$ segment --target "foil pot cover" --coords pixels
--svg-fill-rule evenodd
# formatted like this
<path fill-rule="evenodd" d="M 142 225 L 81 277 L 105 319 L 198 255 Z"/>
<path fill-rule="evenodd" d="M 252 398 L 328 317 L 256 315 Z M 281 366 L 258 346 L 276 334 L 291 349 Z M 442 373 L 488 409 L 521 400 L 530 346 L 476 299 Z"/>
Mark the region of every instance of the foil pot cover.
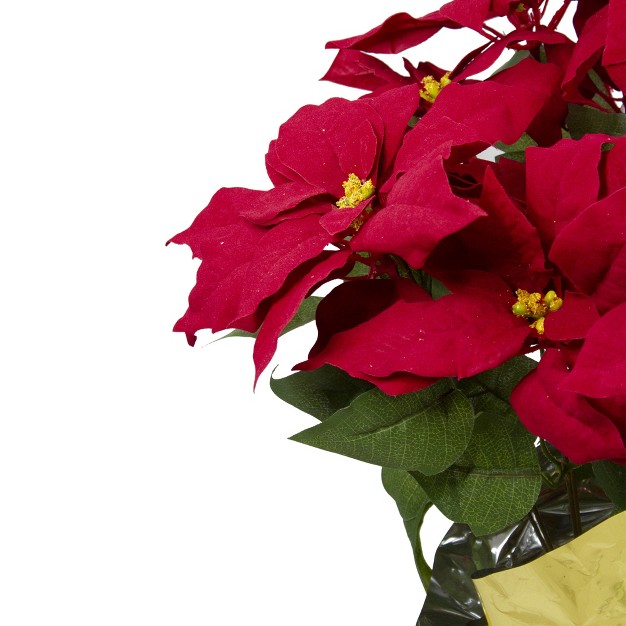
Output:
<path fill-rule="evenodd" d="M 544 490 L 541 495 L 533 512 L 519 522 L 493 534 L 480 536 L 475 536 L 467 525 L 457 523 L 453 524 L 441 543 L 435 555 L 432 576 L 425 601 L 416 626 L 489 626 L 473 579 L 524 564 L 534 560 L 546 553 L 545 545 L 556 548 L 570 542 L 574 537 L 566 487 L 556 489 Z M 578 495 L 582 530 L 586 531 L 610 517 L 614 511 L 614 505 L 596 484 L 591 476 L 578 482 Z M 527 623 L 539 624 L 544 622 L 535 620 Z"/>
<path fill-rule="evenodd" d="M 474 579 L 489 626 L 523 626 L 540 623 L 544 626 L 626 626 L 626 511 L 608 519 L 564 545 L 524 565 Z"/>

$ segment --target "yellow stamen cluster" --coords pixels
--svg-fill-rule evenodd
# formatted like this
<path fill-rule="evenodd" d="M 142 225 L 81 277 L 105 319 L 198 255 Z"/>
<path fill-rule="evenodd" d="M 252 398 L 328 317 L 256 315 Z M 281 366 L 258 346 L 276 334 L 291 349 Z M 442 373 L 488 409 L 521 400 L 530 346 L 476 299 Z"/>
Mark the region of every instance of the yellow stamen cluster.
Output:
<path fill-rule="evenodd" d="M 350 173 L 347 181 L 342 183 L 345 195 L 336 202 L 336 206 L 340 208 L 351 208 L 355 207 L 363 201 L 371 197 L 375 192 L 375 188 L 371 180 L 363 181 L 355 174 Z"/>
<path fill-rule="evenodd" d="M 421 82 L 423 86 L 419 93 L 421 97 L 431 103 L 433 103 L 443 88 L 452 82 L 449 77 L 450 72 L 446 72 L 439 81 L 430 75 L 423 78 Z"/>
<path fill-rule="evenodd" d="M 525 290 L 519 289 L 516 292 L 518 301 L 512 306 L 512 311 L 516 316 L 526 318 L 533 321 L 529 326 L 533 328 L 540 334 L 544 334 L 544 328 L 545 318 L 548 313 L 559 310 L 563 304 L 563 300 L 557 296 L 556 292 L 552 290 L 548 291 L 544 296 L 537 292 L 531 293 Z"/>

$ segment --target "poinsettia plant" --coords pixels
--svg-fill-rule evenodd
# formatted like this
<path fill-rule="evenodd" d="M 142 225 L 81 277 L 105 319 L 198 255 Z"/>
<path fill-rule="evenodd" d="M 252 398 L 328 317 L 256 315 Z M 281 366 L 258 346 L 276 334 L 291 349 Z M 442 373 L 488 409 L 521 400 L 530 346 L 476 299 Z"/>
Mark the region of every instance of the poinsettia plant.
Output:
<path fill-rule="evenodd" d="M 626 79 L 626 0 L 531 1 L 454 0 L 422 18 L 398 13 L 366 33 L 327 44 L 339 51 L 324 79 L 366 91 L 354 101 L 335 97 L 320 105 L 305 105 L 282 125 L 264 160 L 272 186 L 267 190 L 221 188 L 189 227 L 170 241 L 187 245 L 201 262 L 187 311 L 175 325 L 192 346 L 201 328 L 254 337 L 255 382 L 271 361 L 280 335 L 311 321 L 318 328 L 315 343 L 292 375 L 270 382 L 279 397 L 321 421 L 292 439 L 381 466 L 384 488 L 398 501 L 424 583 L 430 574 L 421 554 L 419 530 L 425 512 L 433 504 L 451 520 L 468 524 L 476 536 L 497 532 L 534 512 L 541 493 L 567 483 L 575 533 L 579 533 L 575 481 L 591 471 L 618 511 L 626 506 L 626 127 L 622 96 Z M 405 74 L 397 73 L 375 54 L 398 54 L 446 31 L 452 42 L 457 29 L 472 29 L 486 40 L 450 68 L 404 59 Z M 574 35 L 566 36 L 565 19 L 572 19 Z"/>

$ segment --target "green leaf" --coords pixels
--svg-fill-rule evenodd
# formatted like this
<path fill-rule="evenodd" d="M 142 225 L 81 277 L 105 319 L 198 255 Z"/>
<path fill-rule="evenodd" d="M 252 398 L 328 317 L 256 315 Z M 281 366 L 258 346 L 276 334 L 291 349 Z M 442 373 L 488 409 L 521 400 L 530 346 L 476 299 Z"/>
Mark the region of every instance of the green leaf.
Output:
<path fill-rule="evenodd" d="M 495 160 L 497 163 L 501 159 L 507 159 L 512 160 L 523 163 L 525 162 L 526 155 L 525 151 L 511 151 L 496 155 Z"/>
<path fill-rule="evenodd" d="M 349 406 L 336 412 L 322 423 L 292 436 L 293 440 L 370 463 L 395 469 L 416 470 L 428 475 L 437 473 L 448 467 L 461 456 L 468 444 L 472 433 L 474 415 L 471 403 L 460 391 L 451 389 L 450 379 L 444 379 L 421 391 L 397 396 L 389 396 L 374 388 L 356 397 Z"/>
<path fill-rule="evenodd" d="M 220 341 L 227 338 L 237 337 L 256 338 L 258 334 L 258 331 L 254 332 L 250 332 L 238 329 L 234 329 L 229 333 L 215 340 L 216 341 Z"/>
<path fill-rule="evenodd" d="M 459 381 L 459 387 L 465 391 L 468 396 L 480 395 L 479 387 L 508 404 L 501 408 L 505 410 L 510 409 L 508 403 L 513 390 L 522 379 L 537 367 L 538 363 L 526 356 L 513 357 L 499 367 L 489 370 L 470 378 Z"/>
<path fill-rule="evenodd" d="M 570 134 L 573 139 L 580 139 L 585 135 L 591 133 L 603 133 L 615 136 L 621 136 L 626 134 L 626 115 L 621 113 L 614 113 L 604 112 L 589 106 L 575 105 L 569 104 L 568 109 L 569 111 L 566 122 Z"/>
<path fill-rule="evenodd" d="M 530 57 L 530 52 L 526 50 L 518 50 L 513 54 L 511 58 L 496 70 L 492 75 L 492 77 L 503 71 L 516 65 L 524 59 Z"/>
<path fill-rule="evenodd" d="M 444 286 L 438 279 L 432 278 L 431 289 L 431 295 L 434 300 L 437 300 L 446 295 L 448 295 L 452 292 Z"/>
<path fill-rule="evenodd" d="M 356 261 L 353 268 L 350 272 L 347 277 L 350 278 L 355 278 L 359 277 L 366 276 L 370 273 L 371 269 L 370 265 L 363 263 L 359 261 Z"/>
<path fill-rule="evenodd" d="M 495 145 L 496 148 L 503 151 L 505 153 L 496 156 L 496 162 L 501 158 L 507 158 L 521 162 L 525 162 L 525 155 L 527 147 L 534 147 L 538 145 L 536 141 L 531 136 L 526 133 L 525 132 L 515 144 L 505 144 L 501 142 L 497 142 Z"/>
<path fill-rule="evenodd" d="M 511 144 L 506 144 L 502 142 L 495 142 L 495 147 L 505 152 L 523 152 L 529 147 L 535 147 L 539 144 L 527 133 L 524 133 L 515 143 Z"/>
<path fill-rule="evenodd" d="M 405 526 L 406 531 L 412 547 L 417 570 L 425 590 L 429 587 L 432 571 L 423 555 L 420 536 L 420 531 L 426 514 L 432 503 L 427 495 L 412 475 L 406 471 L 387 468 L 383 468 L 381 477 L 385 490 L 395 501 Z"/>
<path fill-rule="evenodd" d="M 610 461 L 592 462 L 594 474 L 598 482 L 607 495 L 615 504 L 618 510 L 622 511 L 626 510 L 626 466 L 616 464 Z"/>
<path fill-rule="evenodd" d="M 329 365 L 325 365 L 315 370 L 299 372 L 280 379 L 270 378 L 270 386 L 273 392 L 284 401 L 322 421 L 339 410 L 349 405 L 355 397 L 374 387 L 370 383 L 350 376 L 341 370 Z"/>
<path fill-rule="evenodd" d="M 604 108 L 610 108 L 609 100 L 611 99 L 610 94 L 607 90 L 607 88 L 603 81 L 594 69 L 588 71 L 588 76 L 597 88 L 597 93 L 593 96 L 592 100 L 599 105 Z"/>
<path fill-rule="evenodd" d="M 280 334 L 281 336 L 314 320 L 317 307 L 322 298 L 317 296 L 311 296 L 303 300 L 298 310 L 290 322 L 288 323 Z M 233 330 L 232 332 L 219 339 L 223 339 L 233 337 L 247 337 L 254 338 L 258 335 L 258 331 L 253 333 L 240 330 Z"/>
<path fill-rule="evenodd" d="M 521 519 L 535 505 L 541 486 L 541 472 L 534 446 L 534 439 L 519 421 L 512 409 L 501 410 L 507 404 L 492 396 L 485 395 L 480 398 L 483 410 L 491 408 L 496 410 L 481 413 L 476 419 L 473 435 L 467 450 L 457 462 L 445 471 L 435 476 L 428 476 L 418 473 L 413 474 L 433 502 L 446 516 L 455 521 L 469 524 L 476 536 L 493 533 Z"/>

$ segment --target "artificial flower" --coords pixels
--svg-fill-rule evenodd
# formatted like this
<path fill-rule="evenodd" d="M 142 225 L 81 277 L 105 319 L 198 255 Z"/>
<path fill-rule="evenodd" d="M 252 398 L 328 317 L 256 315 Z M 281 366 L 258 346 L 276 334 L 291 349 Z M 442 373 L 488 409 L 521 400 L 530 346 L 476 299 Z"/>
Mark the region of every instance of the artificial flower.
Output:
<path fill-rule="evenodd" d="M 308 293 L 337 273 L 344 276 L 351 268 L 349 243 L 343 239 L 358 230 L 359 220 L 366 218 L 368 205 L 374 201 L 374 192 L 391 170 L 392 163 L 419 98 L 417 84 L 367 100 L 354 102 L 336 98 L 318 106 L 306 105 L 281 127 L 277 139 L 271 142 L 266 160 L 268 173 L 275 186 L 266 192 L 239 188 L 221 189 L 188 229 L 172 238 L 171 242 L 189 245 L 195 257 L 201 258 L 196 285 L 190 295 L 188 309 L 173 330 L 184 332 L 192 345 L 199 329 L 208 328 L 216 331 L 232 327 L 252 332 L 260 329 L 255 357 L 258 376 L 270 360 L 276 345 L 276 339 Z M 328 244 L 338 244 L 341 249 L 327 250 Z"/>

